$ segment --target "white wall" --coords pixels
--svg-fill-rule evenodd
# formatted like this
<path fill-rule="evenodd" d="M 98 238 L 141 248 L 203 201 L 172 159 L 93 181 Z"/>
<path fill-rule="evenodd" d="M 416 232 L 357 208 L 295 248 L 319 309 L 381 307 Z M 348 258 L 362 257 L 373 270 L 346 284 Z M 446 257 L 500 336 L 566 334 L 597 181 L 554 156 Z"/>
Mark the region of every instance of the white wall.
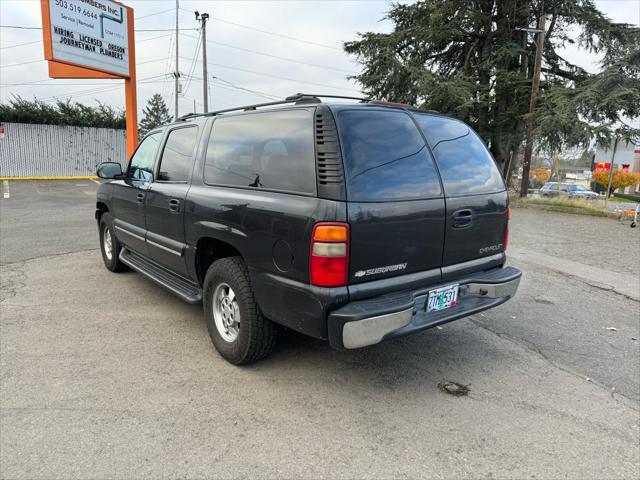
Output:
<path fill-rule="evenodd" d="M 84 176 L 95 175 L 97 165 L 106 161 L 114 161 L 126 166 L 126 141 L 125 130 L 110 129 L 13 123 L 2 122 L 6 134 L 0 141 L 0 177 L 57 176 Z"/>

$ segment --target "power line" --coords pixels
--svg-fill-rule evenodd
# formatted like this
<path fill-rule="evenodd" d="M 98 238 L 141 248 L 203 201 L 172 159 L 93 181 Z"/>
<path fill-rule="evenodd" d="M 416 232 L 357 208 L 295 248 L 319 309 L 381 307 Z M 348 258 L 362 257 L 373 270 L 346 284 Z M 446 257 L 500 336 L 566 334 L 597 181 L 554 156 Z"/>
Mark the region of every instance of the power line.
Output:
<path fill-rule="evenodd" d="M 218 83 L 214 81 L 215 88 L 219 88 L 237 93 L 241 93 L 253 95 L 260 98 L 270 100 L 275 100 L 283 97 L 268 96 L 259 94 L 243 89 L 239 89 L 228 87 L 223 84 Z"/>
<path fill-rule="evenodd" d="M 312 63 L 275 55 L 250 49 L 229 44 L 221 42 L 211 40 L 206 43 L 209 43 L 226 47 L 251 53 L 271 58 L 273 58 L 293 63 L 336 71 L 345 73 L 355 75 L 355 72 L 350 71 L 338 68 L 325 65 Z M 190 38 L 195 39 L 195 37 L 188 35 L 184 35 Z"/>
<path fill-rule="evenodd" d="M 47 97 L 40 99 L 42 101 L 46 101 L 52 99 L 56 99 L 62 97 L 75 97 L 97 93 L 112 91 L 117 89 L 122 88 L 122 85 L 117 85 L 107 88 L 95 88 L 71 92 L 68 92 Z M 164 77 L 164 75 L 159 75 L 157 76 L 147 77 L 140 80 L 136 83 L 141 84 L 154 83 L 158 81 L 158 77 Z"/>
<path fill-rule="evenodd" d="M 63 85 L 67 86 L 84 85 L 114 85 L 114 81 L 120 80 L 122 79 L 113 79 L 101 82 L 93 81 L 89 83 L 58 83 L 48 84 L 43 82 L 56 82 L 60 79 L 52 78 L 46 78 L 48 79 L 37 80 L 39 81 L 16 83 L 6 83 L 0 84 L 0 86 L 40 86 L 49 87 L 49 88 Z M 156 75 L 151 77 L 147 77 L 140 80 L 142 81 L 154 78 L 163 77 L 167 76 L 164 74 L 162 75 Z"/>
<path fill-rule="evenodd" d="M 212 80 L 218 80 L 235 89 L 248 92 L 262 97 L 264 98 L 268 98 L 272 99 L 281 98 L 281 96 L 275 95 L 270 93 L 254 90 L 239 86 L 235 84 L 220 77 L 214 76 Z M 222 88 L 226 88 L 218 83 L 217 83 L 215 84 Z"/>
<path fill-rule="evenodd" d="M 213 20 L 238 27 L 247 29 L 274 36 L 290 40 L 308 44 L 316 46 L 335 50 L 342 51 L 340 48 L 316 42 L 306 40 L 269 31 L 233 22 L 219 18 L 213 18 Z"/>
<path fill-rule="evenodd" d="M 208 65 L 252 74 L 272 78 L 289 81 L 297 83 L 319 86 L 336 90 L 349 91 L 361 93 L 360 91 L 352 88 L 338 87 L 339 86 L 325 84 L 303 80 L 260 72 L 222 64 L 214 63 L 208 63 Z M 166 61 L 166 58 L 161 58 L 137 63 L 138 66 L 145 64 L 153 63 L 161 61 Z M 18 64 L 14 64 L 7 66 L 0 66 L 3 68 L 39 62 L 45 60 L 37 60 L 35 61 L 25 62 Z M 184 57 L 179 57 L 184 60 L 191 61 L 192 59 Z M 200 59 L 195 62 L 201 63 Z"/>
<path fill-rule="evenodd" d="M 42 59 L 37 59 L 39 60 L 36 60 L 6 65 L 0 65 L 0 68 L 8 68 L 18 66 L 35 63 L 39 62 L 43 62 L 46 60 Z M 163 58 L 159 59 L 157 59 L 140 62 L 137 62 L 137 66 L 156 62 L 166 60 Z"/>
<path fill-rule="evenodd" d="M 339 90 L 356 92 L 360 93 L 360 91 L 352 88 L 348 88 L 314 82 L 276 75 L 231 66 L 217 63 L 209 63 L 208 65 L 252 74 L 262 76 L 299 83 L 317 86 Z M 18 64 L 14 64 L 6 66 L 0 66 L 0 67 L 4 68 L 21 65 L 43 61 L 45 60 L 37 60 L 35 61 L 25 62 Z M 166 58 L 162 58 L 158 59 L 150 60 L 144 62 L 140 62 L 136 65 L 141 65 L 166 60 Z M 191 59 L 184 57 L 180 57 L 180 59 L 191 61 Z M 196 59 L 197 64 L 202 62 Z"/>
<path fill-rule="evenodd" d="M 172 34 L 166 34 L 139 40 L 136 40 L 136 44 L 158 39 L 170 36 Z M 28 42 L 9 46 L 1 47 L 0 50 L 2 50 L 10 48 L 14 48 L 26 45 L 41 43 L 39 39 L 38 41 Z M 0 67 L 5 68 L 39 62 L 44 60 L 43 59 L 40 59 L 27 62 L 23 62 L 15 64 L 3 65 Z"/>
<path fill-rule="evenodd" d="M 218 17 L 212 17 L 212 20 L 231 25 L 242 28 L 259 32 L 264 34 L 271 35 L 277 37 L 299 42 L 321 47 L 335 50 L 342 51 L 342 49 L 334 46 L 324 44 L 303 39 L 278 33 L 234 22 L 227 20 L 222 19 Z M 191 11 L 185 8 L 181 8 L 182 10 Z"/>
<path fill-rule="evenodd" d="M 6 65 L 0 65 L 0 68 L 7 68 L 24 65 L 46 61 L 43 59 L 39 59 L 37 60 L 29 61 Z"/>
<path fill-rule="evenodd" d="M 135 29 L 136 32 L 156 32 L 165 31 L 163 32 L 175 31 L 175 26 L 173 29 L 169 28 L 161 29 Z M 180 31 L 187 30 L 196 31 L 199 29 L 195 28 L 184 28 L 180 27 Z"/>
<path fill-rule="evenodd" d="M 196 40 L 198 40 L 191 64 L 189 68 L 189 72 L 187 75 L 187 80 L 183 89 L 183 96 L 187 93 L 191 83 L 191 78 L 195 69 L 196 64 L 196 60 L 201 46 L 201 32 Z M 194 36 L 189 38 L 195 38 Z"/>
<path fill-rule="evenodd" d="M 217 67 L 224 68 L 257 75 L 300 83 L 306 84 L 339 90 L 356 92 L 361 93 L 359 90 L 331 85 L 297 79 L 260 72 L 216 63 L 209 63 L 208 65 Z"/>
<path fill-rule="evenodd" d="M 136 39 L 136 44 L 139 43 L 145 42 L 161 38 L 169 37 L 169 36 L 173 35 L 173 33 L 170 33 L 162 35 L 146 38 L 140 40 Z"/>
<path fill-rule="evenodd" d="M 216 75 L 212 76 L 213 82 L 219 81 L 225 83 L 215 83 L 216 86 L 227 90 L 235 91 L 239 91 L 252 94 L 270 100 L 282 98 L 282 96 L 277 95 L 261 91 L 249 89 L 245 87 L 242 87 L 220 77 Z M 202 78 L 200 77 L 193 76 L 192 79 L 198 81 L 202 81 Z"/>
<path fill-rule="evenodd" d="M 41 43 L 41 40 L 37 40 L 35 41 L 18 44 L 1 47 L 0 46 L 0 50 L 11 48 L 15 48 L 28 45 L 39 43 Z"/>
<path fill-rule="evenodd" d="M 41 30 L 41 27 L 26 27 L 22 26 L 6 25 L 0 25 L 0 28 L 22 29 L 25 30 Z"/>
<path fill-rule="evenodd" d="M 168 76 L 170 72 L 170 63 L 172 58 L 173 44 L 173 32 L 172 32 L 165 64 L 164 72 L 167 76 L 163 83 L 162 88 L 162 93 L 161 95 L 165 101 L 165 103 L 170 104 L 172 99 L 173 99 L 173 95 L 171 91 L 167 89 L 170 82 L 170 78 Z M 170 101 L 167 102 L 166 98 L 169 93 L 170 97 Z"/>
<path fill-rule="evenodd" d="M 136 21 L 153 16 L 158 15 L 169 12 L 173 12 L 175 10 L 172 8 L 170 9 L 169 9 L 158 12 L 153 13 L 135 18 Z"/>
<path fill-rule="evenodd" d="M 20 29 L 29 30 L 42 30 L 42 27 L 30 27 L 11 25 L 0 25 L 0 28 Z M 176 28 L 165 28 L 161 29 L 135 29 L 135 32 L 167 32 L 174 31 Z M 182 28 L 181 26 L 180 30 L 199 30 L 196 28 Z"/>

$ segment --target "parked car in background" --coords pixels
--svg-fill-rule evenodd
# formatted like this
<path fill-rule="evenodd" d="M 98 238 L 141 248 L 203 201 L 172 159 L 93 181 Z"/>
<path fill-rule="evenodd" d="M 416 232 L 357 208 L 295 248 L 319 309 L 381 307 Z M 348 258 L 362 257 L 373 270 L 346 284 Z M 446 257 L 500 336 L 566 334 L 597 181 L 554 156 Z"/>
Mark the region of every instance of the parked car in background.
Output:
<path fill-rule="evenodd" d="M 546 182 L 538 193 L 542 196 L 548 197 L 557 196 L 560 192 L 560 195 L 565 195 L 570 198 L 574 198 L 593 199 L 598 198 L 598 194 L 579 184 L 573 184 L 561 183 L 559 187 L 557 182 Z"/>
<path fill-rule="evenodd" d="M 543 186 L 539 191 L 540 195 L 545 197 L 556 196 L 560 193 L 561 194 L 568 194 L 567 184 L 561 183 L 559 186 L 557 182 L 546 182 Z"/>
<path fill-rule="evenodd" d="M 124 173 L 118 163 L 103 163 L 97 175 L 109 180 L 98 187 L 96 212 L 105 267 L 114 272 L 130 267 L 192 304 L 202 302 L 210 336 L 219 353 L 232 364 L 254 362 L 271 352 L 280 325 L 326 341 L 339 350 L 362 347 L 462 318 L 504 303 L 516 293 L 522 272 L 505 264 L 509 220 L 508 193 L 493 159 L 479 136 L 460 120 L 387 102 L 324 104 L 315 96 L 299 94 L 282 101 L 184 117 L 176 123 L 152 130 L 143 138 Z"/>
<path fill-rule="evenodd" d="M 595 192 L 579 184 L 567 184 L 568 192 L 568 196 L 572 198 L 581 198 L 589 200 L 594 199 L 599 197 L 598 193 Z"/>

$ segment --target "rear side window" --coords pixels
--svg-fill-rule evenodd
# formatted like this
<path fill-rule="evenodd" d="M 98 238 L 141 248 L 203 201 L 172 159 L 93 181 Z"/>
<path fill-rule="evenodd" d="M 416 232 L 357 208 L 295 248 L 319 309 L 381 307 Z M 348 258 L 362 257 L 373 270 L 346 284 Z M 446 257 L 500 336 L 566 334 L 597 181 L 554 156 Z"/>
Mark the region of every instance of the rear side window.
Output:
<path fill-rule="evenodd" d="M 478 135 L 464 123 L 454 119 L 424 114 L 416 114 L 415 118 L 427 139 L 438 164 L 444 187 L 445 193 L 451 196 L 488 193 L 503 191 L 505 187 L 499 171 L 486 147 Z"/>
<path fill-rule="evenodd" d="M 193 164 L 193 155 L 196 145 L 198 127 L 193 127 L 179 128 L 170 131 L 162 153 L 159 168 L 158 177 L 158 181 L 185 182 L 188 180 Z"/>
<path fill-rule="evenodd" d="M 206 184 L 212 184 L 278 190 L 295 193 L 314 194 L 316 185 L 313 127 L 313 112 L 305 109 L 298 109 L 270 112 L 263 112 L 234 116 L 217 118 L 214 123 L 207 151 L 204 175 Z"/>
<path fill-rule="evenodd" d="M 423 139 L 411 118 L 406 113 L 397 111 L 363 110 L 346 110 L 339 113 L 338 122 L 344 152 L 348 183 L 348 195 L 350 201 L 371 201 L 404 200 L 435 197 L 442 193 L 436 169 L 428 153 Z"/>

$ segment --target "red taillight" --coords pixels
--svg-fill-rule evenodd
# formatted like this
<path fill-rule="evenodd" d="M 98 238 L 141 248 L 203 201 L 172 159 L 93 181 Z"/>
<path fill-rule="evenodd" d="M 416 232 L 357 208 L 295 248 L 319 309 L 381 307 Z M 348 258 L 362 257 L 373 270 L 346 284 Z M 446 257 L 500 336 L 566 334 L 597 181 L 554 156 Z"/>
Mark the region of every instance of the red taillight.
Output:
<path fill-rule="evenodd" d="M 511 216 L 510 207 L 508 207 L 507 210 L 507 219 L 505 232 L 504 245 L 503 251 L 506 251 L 508 246 L 509 236 L 509 223 Z"/>
<path fill-rule="evenodd" d="M 348 279 L 349 232 L 349 226 L 345 223 L 329 223 L 323 222 L 315 225 L 313 229 L 310 250 L 310 283 L 317 286 L 326 287 L 346 286 Z"/>

